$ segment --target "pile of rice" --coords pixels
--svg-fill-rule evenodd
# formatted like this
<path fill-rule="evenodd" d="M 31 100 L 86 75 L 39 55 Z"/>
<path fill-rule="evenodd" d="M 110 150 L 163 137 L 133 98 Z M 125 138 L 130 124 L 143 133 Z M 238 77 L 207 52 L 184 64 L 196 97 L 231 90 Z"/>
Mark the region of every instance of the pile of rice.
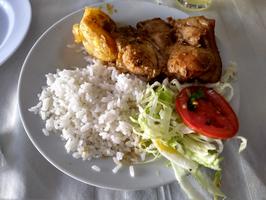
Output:
<path fill-rule="evenodd" d="M 28 110 L 40 115 L 45 122 L 45 127 L 42 132 L 47 136 L 51 133 L 60 134 L 65 143 L 65 148 L 67 152 L 72 154 L 75 158 L 80 158 L 87 160 L 94 157 L 113 156 L 115 161 L 126 160 L 133 162 L 137 161 L 143 157 L 143 153 L 138 147 L 139 137 L 133 133 L 131 123 L 129 116 L 139 111 L 136 106 L 141 99 L 143 91 L 145 90 L 145 82 L 132 75 L 126 74 L 121 74 L 113 67 L 104 66 L 100 61 L 95 61 L 84 68 L 78 68 L 74 70 L 59 70 L 54 74 L 50 73 L 46 75 L 47 81 L 47 86 L 43 87 L 42 92 L 38 95 L 39 99 L 39 103 Z"/>

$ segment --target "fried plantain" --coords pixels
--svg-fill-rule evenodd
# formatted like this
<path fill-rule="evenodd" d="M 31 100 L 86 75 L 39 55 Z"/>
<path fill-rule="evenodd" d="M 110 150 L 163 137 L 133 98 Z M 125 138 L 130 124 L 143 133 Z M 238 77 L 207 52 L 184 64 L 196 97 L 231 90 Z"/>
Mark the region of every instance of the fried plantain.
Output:
<path fill-rule="evenodd" d="M 91 55 L 103 61 L 115 61 L 117 57 L 117 48 L 115 40 L 112 38 L 111 33 L 116 27 L 116 25 L 111 18 L 99 9 L 100 8 L 86 7 L 83 17 L 80 24 L 75 24 L 72 29 L 73 34 L 75 39 L 75 42 L 78 43 L 82 42 L 87 52 Z"/>

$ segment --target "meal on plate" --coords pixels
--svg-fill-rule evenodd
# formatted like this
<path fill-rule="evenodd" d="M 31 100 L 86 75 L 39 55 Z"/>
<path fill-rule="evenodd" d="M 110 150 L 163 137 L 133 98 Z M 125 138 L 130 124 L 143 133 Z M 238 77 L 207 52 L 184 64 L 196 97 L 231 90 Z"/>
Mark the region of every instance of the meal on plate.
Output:
<path fill-rule="evenodd" d="M 52 133 L 60 135 L 65 142 L 66 153 L 71 153 L 73 157 L 88 160 L 92 158 L 112 157 L 117 166 L 112 171 L 116 174 L 122 166 L 129 165 L 130 175 L 134 177 L 134 164 L 139 164 L 151 162 L 161 157 L 166 158 L 173 169 L 177 180 L 190 199 L 203 199 L 188 180 L 190 174 L 202 188 L 215 197 L 226 197 L 219 188 L 221 177 L 221 154 L 223 150 L 223 140 L 232 139 L 237 133 L 239 128 L 237 116 L 228 102 L 233 98 L 233 88 L 231 84 L 234 80 L 236 71 L 234 63 L 222 71 L 221 60 L 215 39 L 215 20 L 200 16 L 183 19 L 174 19 L 170 17 L 166 20 L 156 18 L 138 22 L 136 27 L 128 26 L 119 26 L 106 14 L 98 8 L 86 8 L 80 23 L 73 26 L 73 34 L 76 43 L 82 43 L 88 65 L 84 68 L 57 70 L 55 74 L 50 73 L 46 75 L 47 83 L 38 97 L 40 102 L 29 110 L 40 115 L 45 122 L 45 127 L 42 131 L 47 136 Z M 214 181 L 203 172 L 204 168 L 214 170 Z M 240 151 L 246 147 L 246 139 L 236 135 L 241 140 Z M 102 170 L 94 164 L 91 168 L 96 171 Z"/>

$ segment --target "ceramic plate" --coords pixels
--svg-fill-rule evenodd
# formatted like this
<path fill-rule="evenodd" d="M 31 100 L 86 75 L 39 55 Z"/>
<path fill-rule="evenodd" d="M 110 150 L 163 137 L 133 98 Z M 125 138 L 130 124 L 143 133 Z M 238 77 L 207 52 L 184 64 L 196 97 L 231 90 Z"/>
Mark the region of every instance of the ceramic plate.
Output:
<path fill-rule="evenodd" d="M 69 15 L 59 21 L 51 27 L 43 34 L 32 48 L 25 61 L 20 75 L 19 88 L 19 104 L 21 117 L 26 131 L 29 137 L 35 146 L 46 159 L 56 167 L 68 175 L 82 182 L 101 187 L 124 190 L 133 190 L 142 189 L 159 186 L 174 181 L 175 177 L 171 169 L 166 166 L 166 161 L 162 159 L 148 164 L 135 166 L 135 178 L 130 178 L 128 167 L 122 168 L 117 174 L 113 174 L 112 169 L 116 166 L 111 159 L 97 159 L 90 161 L 83 161 L 80 159 L 76 159 L 66 153 L 64 146 L 64 142 L 57 136 L 52 135 L 48 137 L 44 136 L 41 130 L 44 126 L 44 122 L 39 117 L 28 111 L 29 108 L 37 104 L 37 94 L 41 91 L 41 87 L 46 84 L 45 79 L 45 74 L 56 72 L 56 68 L 60 68 L 70 66 L 75 66 L 77 67 L 86 65 L 82 54 L 79 54 L 72 49 L 65 46 L 73 43 L 72 29 L 72 25 L 79 22 L 83 14 L 83 9 Z M 183 18 L 188 16 L 186 14 L 176 9 L 145 2 L 141 2 L 137 3 L 125 0 L 121 0 L 112 3 L 117 12 L 114 12 L 111 17 L 119 24 L 127 24 L 134 25 L 139 21 L 155 17 L 160 17 L 164 19 L 169 16 L 176 18 Z M 92 165 L 98 165 L 101 169 L 100 174 L 90 169 Z M 103 4 L 97 4 L 103 8 L 107 7 Z"/>
<path fill-rule="evenodd" d="M 30 23 L 31 19 L 31 8 L 30 4 L 28 0 L 0 0 L 0 56 L 0 65 L 4 63 L 15 51 L 19 46 L 23 40 L 29 28 Z"/>

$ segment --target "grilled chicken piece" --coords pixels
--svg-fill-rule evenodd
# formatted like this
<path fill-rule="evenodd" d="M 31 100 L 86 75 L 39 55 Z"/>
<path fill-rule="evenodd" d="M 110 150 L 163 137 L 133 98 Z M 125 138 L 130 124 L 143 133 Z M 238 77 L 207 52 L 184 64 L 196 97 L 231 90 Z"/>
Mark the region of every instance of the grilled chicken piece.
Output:
<path fill-rule="evenodd" d="M 167 65 L 167 70 L 166 74 L 171 76 L 176 77 L 183 82 L 190 82 L 196 80 L 206 83 L 208 82 L 211 83 L 219 81 L 221 75 L 222 67 L 221 59 L 216 45 L 214 32 L 215 22 L 214 20 L 208 19 L 202 16 L 197 17 L 190 17 L 186 19 L 173 20 L 172 17 L 168 19 L 169 23 L 174 27 L 177 40 L 177 44 L 172 47 L 169 59 Z"/>
<path fill-rule="evenodd" d="M 160 74 L 161 70 L 159 66 L 158 57 L 158 53 L 156 49 L 154 47 L 148 40 L 142 39 L 136 39 L 127 45 L 119 51 L 118 56 L 117 62 L 118 66 L 123 67 L 131 73 L 147 77 L 147 80 L 154 78 Z"/>
<path fill-rule="evenodd" d="M 156 47 L 159 53 L 159 65 L 161 66 L 163 74 L 165 74 L 167 62 L 169 57 L 169 47 L 173 45 L 175 42 L 175 37 L 173 29 L 170 24 L 163 20 L 159 18 L 155 18 L 147 20 L 139 22 L 138 22 L 136 26 L 139 33 L 148 37 L 149 39 Z"/>
<path fill-rule="evenodd" d="M 113 32 L 112 33 L 113 38 L 115 38 L 117 46 L 120 49 L 124 47 L 129 43 L 135 40 L 138 35 L 137 29 L 131 26 L 122 26 L 124 27 L 119 27 Z"/>
<path fill-rule="evenodd" d="M 171 52 L 168 60 L 167 67 L 167 74 L 168 76 L 177 78 L 180 82 L 190 82 L 196 79 L 202 82 L 214 82 L 218 80 L 220 75 L 220 71 L 215 71 L 222 68 L 216 66 L 216 56 L 208 49 L 193 47 L 194 46 L 182 45 L 177 43 L 171 48 Z"/>
<path fill-rule="evenodd" d="M 151 39 L 159 49 L 163 53 L 165 49 L 174 43 L 174 37 L 173 30 L 170 25 L 163 20 L 159 18 L 155 18 L 150 20 L 142 21 L 137 23 L 137 30 L 144 35 L 146 35 L 151 38 Z"/>
<path fill-rule="evenodd" d="M 134 27 L 130 26 L 123 26 L 125 27 L 120 27 L 116 29 L 117 30 L 112 33 L 113 38 L 115 38 L 117 48 L 118 52 L 118 56 L 116 60 L 116 68 L 121 72 L 125 73 L 129 72 L 125 65 L 123 64 L 122 57 L 122 52 L 124 52 L 124 48 L 130 43 L 134 41 L 135 41 L 137 33 L 136 29 Z"/>
<path fill-rule="evenodd" d="M 113 37 L 115 38 L 118 49 L 118 57 L 116 61 L 117 67 L 120 71 L 125 72 L 130 72 L 137 75 L 145 76 L 149 80 L 154 78 L 161 73 L 161 67 L 159 59 L 160 55 L 158 51 L 154 45 L 145 37 L 139 34 L 135 28 L 129 26 L 127 27 L 122 27 L 117 29 L 117 31 L 113 33 Z"/>
<path fill-rule="evenodd" d="M 214 33 L 215 21 L 216 20 L 210 19 L 208 19 L 203 16 L 199 16 L 195 17 L 191 17 L 184 19 L 177 19 L 177 20 L 170 18 L 168 18 L 168 22 L 172 25 L 175 31 L 175 34 L 179 43 L 185 43 L 192 46 L 201 47 L 205 48 L 206 47 L 215 47 L 209 43 L 213 42 L 215 43 Z"/>

